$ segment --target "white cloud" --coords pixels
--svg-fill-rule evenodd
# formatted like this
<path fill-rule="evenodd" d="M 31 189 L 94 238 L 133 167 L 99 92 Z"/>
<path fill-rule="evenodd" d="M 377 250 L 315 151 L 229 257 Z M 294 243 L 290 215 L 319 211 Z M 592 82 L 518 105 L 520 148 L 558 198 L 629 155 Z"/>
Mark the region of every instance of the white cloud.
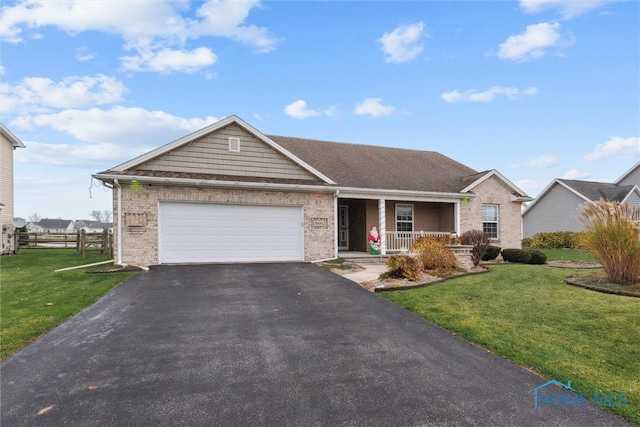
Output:
<path fill-rule="evenodd" d="M 286 106 L 284 110 L 285 114 L 291 117 L 298 119 L 304 119 L 310 117 L 319 116 L 321 113 L 317 111 L 313 110 L 307 108 L 307 103 L 303 100 L 297 100 Z"/>
<path fill-rule="evenodd" d="M 446 102 L 450 103 L 463 102 L 478 102 L 487 103 L 491 102 L 499 95 L 503 95 L 510 100 L 515 100 L 519 99 L 523 96 L 530 96 L 538 94 L 538 88 L 532 87 L 521 89 L 510 87 L 492 87 L 484 92 L 478 92 L 474 90 L 469 90 L 462 92 L 455 90 L 451 92 L 442 93 L 440 97 Z"/>
<path fill-rule="evenodd" d="M 84 46 L 83 46 L 76 49 L 75 50 L 75 57 L 78 61 L 83 62 L 89 61 L 95 58 L 95 53 L 91 51 L 88 47 Z"/>
<path fill-rule="evenodd" d="M 620 138 L 622 137 L 612 137 L 610 140 L 603 144 L 598 144 L 595 148 L 595 150 L 584 157 L 584 160 L 591 162 L 606 158 L 614 157 L 623 158 L 633 158 L 637 159 L 640 158 L 640 137 Z"/>
<path fill-rule="evenodd" d="M 29 150 L 21 150 L 15 154 L 16 162 L 34 164 L 64 166 L 87 166 L 93 164 L 101 164 L 106 161 L 116 163 L 119 159 L 126 158 L 131 158 L 143 153 L 147 149 L 126 145 L 119 146 L 115 144 L 102 143 L 86 144 L 51 144 L 35 142 L 29 142 Z"/>
<path fill-rule="evenodd" d="M 582 180 L 588 177 L 589 175 L 588 173 L 580 171 L 580 170 L 573 168 L 569 170 L 563 175 L 563 179 L 578 180 Z"/>
<path fill-rule="evenodd" d="M 163 73 L 169 73 L 175 71 L 190 73 L 195 72 L 202 68 L 205 68 L 217 62 L 217 57 L 208 47 L 200 47 L 191 51 L 181 50 L 174 50 L 166 48 L 156 51 L 144 49 L 138 49 L 138 56 L 129 56 L 121 57 L 123 69 L 133 71 L 149 71 Z"/>
<path fill-rule="evenodd" d="M 0 9 L 0 40 L 8 42 L 22 42 L 25 38 L 25 33 L 30 34 L 38 29 L 52 26 L 72 34 L 88 31 L 96 31 L 120 36 L 125 41 L 125 49 L 137 51 L 138 55 L 123 58 L 128 69 L 145 70 L 156 70 L 163 64 L 168 65 L 168 71 L 186 71 L 201 68 L 203 63 L 213 64 L 215 55 L 207 48 L 202 47 L 191 51 L 184 50 L 187 40 L 205 37 L 223 37 L 251 46 L 258 52 L 268 52 L 274 49 L 278 42 L 266 28 L 243 24 L 251 10 L 260 6 L 259 0 L 238 1 L 234 0 L 207 0 L 195 12 L 195 20 L 189 2 L 182 0 L 91 2 L 84 0 L 51 1 L 47 0 L 21 0 L 17 4 Z M 143 65 L 140 60 L 150 59 L 153 64 Z"/>
<path fill-rule="evenodd" d="M 528 195 L 534 197 L 542 191 L 549 183 L 549 181 L 535 180 L 520 180 L 514 183 Z"/>
<path fill-rule="evenodd" d="M 570 19 L 574 17 L 607 4 L 613 3 L 620 0 L 536 0 L 520 0 L 519 2 L 522 9 L 529 13 L 538 13 L 548 9 L 558 9 L 565 19 Z"/>
<path fill-rule="evenodd" d="M 543 169 L 548 168 L 557 164 L 559 159 L 554 155 L 540 155 L 542 156 L 535 157 L 527 160 L 524 165 L 525 167 L 537 169 Z"/>
<path fill-rule="evenodd" d="M 354 114 L 359 115 L 368 115 L 374 117 L 379 117 L 388 116 L 394 113 L 397 110 L 391 106 L 386 106 L 382 104 L 382 98 L 366 98 L 364 101 L 357 105 L 354 111 Z"/>
<path fill-rule="evenodd" d="M 540 58 L 547 54 L 549 50 L 554 48 L 558 49 L 571 46 L 575 43 L 573 37 L 569 35 L 563 36 L 560 32 L 561 27 L 559 23 L 549 23 L 548 22 L 528 26 L 523 34 L 517 35 L 509 36 L 506 42 L 499 45 L 498 58 L 512 60 L 519 62 L 523 62 Z"/>
<path fill-rule="evenodd" d="M 16 85 L 12 85 L 5 83 L 0 83 L 0 95 L 2 99 L 0 106 L 0 112 L 8 113 L 43 112 L 55 108 L 75 108 L 93 105 L 100 105 L 109 104 L 121 101 L 125 90 L 124 84 L 115 78 L 100 74 L 95 76 L 72 76 L 64 78 L 61 82 L 56 82 L 48 78 L 34 77 L 25 78 Z"/>
<path fill-rule="evenodd" d="M 150 147 L 156 147 L 162 144 L 204 127 L 218 120 L 214 117 L 184 119 L 162 111 L 150 111 L 140 108 L 127 108 L 118 106 L 108 110 L 94 108 L 87 110 L 66 110 L 53 114 L 47 114 L 19 117 L 13 121 L 12 125 L 18 128 L 29 128 L 35 126 L 45 126 L 60 132 L 68 134 L 81 141 L 99 144 L 113 144 L 121 146 Z"/>
<path fill-rule="evenodd" d="M 382 50 L 386 56 L 385 61 L 391 63 L 401 63 L 415 59 L 423 50 L 423 45 L 419 43 L 424 34 L 424 22 L 420 22 L 412 24 L 399 26 L 390 32 L 385 32 L 381 38 L 377 40 L 382 46 Z"/>

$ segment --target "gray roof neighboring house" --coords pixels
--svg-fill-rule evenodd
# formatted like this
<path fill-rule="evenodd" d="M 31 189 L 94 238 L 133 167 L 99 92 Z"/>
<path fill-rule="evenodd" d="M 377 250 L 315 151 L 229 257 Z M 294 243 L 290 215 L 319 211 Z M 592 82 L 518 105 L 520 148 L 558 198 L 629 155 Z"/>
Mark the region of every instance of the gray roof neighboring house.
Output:
<path fill-rule="evenodd" d="M 613 183 L 563 179 L 555 179 L 542 191 L 538 197 L 523 210 L 523 237 L 530 237 L 537 233 L 557 231 L 581 231 L 584 227 L 578 216 L 578 210 L 581 204 L 601 200 L 624 203 L 640 207 L 640 162 L 638 162 L 617 180 Z"/>
<path fill-rule="evenodd" d="M 34 224 L 39 226 L 44 229 L 65 229 L 74 222 L 72 220 L 58 219 L 51 219 L 45 218 Z"/>

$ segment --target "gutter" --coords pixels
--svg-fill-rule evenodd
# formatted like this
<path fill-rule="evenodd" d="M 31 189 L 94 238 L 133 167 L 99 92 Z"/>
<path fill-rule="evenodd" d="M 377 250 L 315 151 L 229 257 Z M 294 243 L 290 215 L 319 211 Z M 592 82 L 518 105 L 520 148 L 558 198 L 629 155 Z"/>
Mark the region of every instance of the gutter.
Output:
<path fill-rule="evenodd" d="M 207 180 L 187 178 L 166 178 L 130 175 L 108 174 L 96 174 L 92 176 L 102 181 L 125 181 L 136 181 L 140 183 L 174 185 L 232 188 L 283 190 L 296 191 L 326 191 L 334 193 L 338 191 L 342 192 L 341 197 L 346 198 L 375 199 L 385 196 L 389 198 L 402 198 L 432 201 L 447 201 L 474 198 L 478 195 L 471 193 L 456 193 L 426 192 L 411 190 L 381 189 L 366 189 L 350 187 L 341 187 L 333 185 L 312 185 L 277 183 L 261 183 L 238 181 Z"/>

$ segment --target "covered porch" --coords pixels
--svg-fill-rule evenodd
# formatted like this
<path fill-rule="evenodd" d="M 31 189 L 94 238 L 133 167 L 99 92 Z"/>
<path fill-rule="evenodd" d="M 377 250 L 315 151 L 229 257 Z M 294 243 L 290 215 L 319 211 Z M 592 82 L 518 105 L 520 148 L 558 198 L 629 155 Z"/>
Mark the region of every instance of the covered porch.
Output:
<path fill-rule="evenodd" d="M 348 258 L 369 253 L 368 233 L 373 225 L 377 228 L 380 238 L 380 245 L 379 255 L 407 252 L 414 243 L 421 237 L 434 236 L 451 238 L 452 234 L 458 234 L 459 228 L 460 199 L 435 199 L 427 200 L 423 198 L 395 200 L 348 197 L 338 197 L 337 202 L 337 231 L 338 253 Z"/>

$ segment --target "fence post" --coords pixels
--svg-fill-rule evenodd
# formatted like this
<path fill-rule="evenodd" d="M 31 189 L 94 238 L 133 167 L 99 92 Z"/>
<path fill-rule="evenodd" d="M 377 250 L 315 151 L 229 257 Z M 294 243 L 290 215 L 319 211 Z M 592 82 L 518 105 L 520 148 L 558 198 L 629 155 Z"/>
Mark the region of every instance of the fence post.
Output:
<path fill-rule="evenodd" d="M 108 231 L 105 227 L 105 229 L 103 229 L 102 238 L 102 249 L 101 251 L 102 255 L 107 255 L 108 253 Z"/>
<path fill-rule="evenodd" d="M 86 258 L 86 232 L 83 228 L 80 233 L 81 253 L 82 258 Z"/>
<path fill-rule="evenodd" d="M 81 234 L 80 230 L 77 230 L 76 237 L 76 254 L 79 255 L 80 255 L 81 251 L 81 238 L 80 240 Z"/>

